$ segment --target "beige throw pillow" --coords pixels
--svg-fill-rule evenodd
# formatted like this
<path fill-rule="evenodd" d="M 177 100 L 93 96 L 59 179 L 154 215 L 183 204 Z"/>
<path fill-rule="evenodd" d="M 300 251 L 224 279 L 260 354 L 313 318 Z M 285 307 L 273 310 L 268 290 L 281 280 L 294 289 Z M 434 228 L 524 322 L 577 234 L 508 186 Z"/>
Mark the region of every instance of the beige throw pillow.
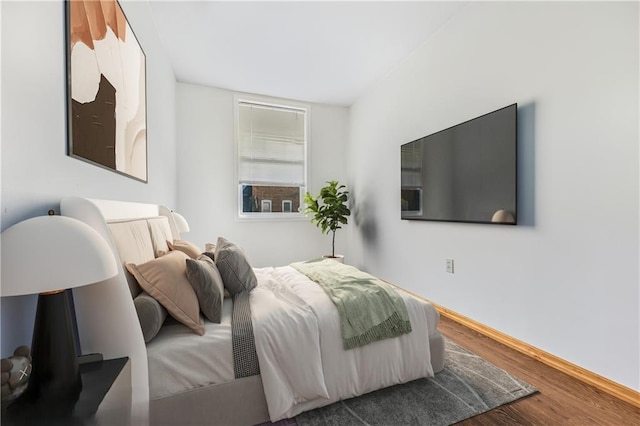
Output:
<path fill-rule="evenodd" d="M 204 327 L 200 319 L 200 311 L 197 296 L 186 275 L 186 263 L 187 255 L 180 251 L 173 251 L 163 256 L 139 265 L 127 263 L 126 268 L 136 279 L 142 288 L 165 307 L 171 316 L 188 327 L 198 335 L 204 335 Z"/>
<path fill-rule="evenodd" d="M 202 252 L 195 244 L 185 240 L 175 239 L 173 242 L 167 241 L 168 246 L 171 251 L 181 251 L 183 252 L 193 259 L 197 259 Z"/>

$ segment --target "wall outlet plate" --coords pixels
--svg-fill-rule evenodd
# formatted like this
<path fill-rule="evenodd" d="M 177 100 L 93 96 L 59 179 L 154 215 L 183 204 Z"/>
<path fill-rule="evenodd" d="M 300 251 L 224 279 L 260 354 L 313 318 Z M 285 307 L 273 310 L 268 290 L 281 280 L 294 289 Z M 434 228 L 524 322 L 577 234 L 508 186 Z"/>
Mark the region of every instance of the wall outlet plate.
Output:
<path fill-rule="evenodd" d="M 454 260 L 452 259 L 446 259 L 446 272 L 449 273 L 454 273 Z"/>

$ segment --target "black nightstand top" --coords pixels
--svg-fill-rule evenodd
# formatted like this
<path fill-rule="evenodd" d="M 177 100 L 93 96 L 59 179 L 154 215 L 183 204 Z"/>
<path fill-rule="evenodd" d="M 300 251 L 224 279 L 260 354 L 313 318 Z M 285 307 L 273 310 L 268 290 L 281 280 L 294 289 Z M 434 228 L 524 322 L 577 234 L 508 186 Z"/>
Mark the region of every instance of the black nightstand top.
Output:
<path fill-rule="evenodd" d="M 127 357 L 93 362 L 79 365 L 83 387 L 77 402 L 72 402 L 65 408 L 64 403 L 54 406 L 50 406 L 34 401 L 21 401 L 20 398 L 10 405 L 7 410 L 2 412 L 2 425 L 87 425 L 95 414 L 108 391 L 128 361 Z"/>

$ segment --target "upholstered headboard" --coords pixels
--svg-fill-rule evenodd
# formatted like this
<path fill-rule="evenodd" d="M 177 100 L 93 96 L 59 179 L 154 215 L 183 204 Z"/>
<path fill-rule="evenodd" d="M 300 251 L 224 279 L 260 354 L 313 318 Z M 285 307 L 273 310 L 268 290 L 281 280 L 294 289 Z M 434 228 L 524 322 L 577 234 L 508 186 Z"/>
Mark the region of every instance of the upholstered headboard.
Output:
<path fill-rule="evenodd" d="M 134 256 L 152 256 L 159 250 L 166 249 L 166 240 L 172 240 L 179 237 L 176 225 L 169 209 L 158 205 L 71 197 L 61 200 L 61 214 L 77 219 L 88 224 L 101 234 L 109 244 L 115 257 L 119 260 L 119 272 L 116 277 L 100 283 L 73 289 L 80 344 L 83 353 L 101 352 L 106 359 L 127 356 L 131 362 L 133 405 L 134 415 L 142 421 L 147 418 L 149 397 L 147 356 L 145 344 L 133 301 L 137 285 L 130 285 L 122 261 L 134 262 L 150 260 Z M 136 250 L 136 238 L 130 234 L 136 226 L 118 224 L 137 222 L 141 232 L 146 228 L 147 236 L 154 235 L 150 252 Z M 118 235 L 118 229 L 129 235 Z M 127 242 L 131 242 L 132 247 L 127 247 Z"/>
<path fill-rule="evenodd" d="M 166 242 L 174 239 L 171 232 L 168 217 L 164 216 L 158 217 L 107 221 L 109 230 L 122 266 L 127 263 L 140 264 L 153 259 L 162 253 L 168 252 L 169 248 Z M 136 297 L 142 290 L 133 276 L 125 268 L 124 272 L 131 292 L 132 297 Z"/>

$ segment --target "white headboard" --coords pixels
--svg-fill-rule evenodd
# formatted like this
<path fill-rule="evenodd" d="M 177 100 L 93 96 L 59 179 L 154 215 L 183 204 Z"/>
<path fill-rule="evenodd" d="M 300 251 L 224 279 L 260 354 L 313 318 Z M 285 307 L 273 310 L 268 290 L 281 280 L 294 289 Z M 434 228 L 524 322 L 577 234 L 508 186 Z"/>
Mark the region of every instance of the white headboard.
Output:
<path fill-rule="evenodd" d="M 149 387 L 147 357 L 145 342 L 140 328 L 137 315 L 122 265 L 118 261 L 119 269 L 118 275 L 111 279 L 100 283 L 74 289 L 73 292 L 80 343 L 83 353 L 102 353 L 106 359 L 128 356 L 131 362 L 133 407 L 135 417 L 144 422 L 148 415 Z M 119 257 L 106 222 L 117 220 L 167 216 L 174 238 L 180 238 L 170 209 L 160 205 L 70 197 L 62 200 L 60 206 L 62 216 L 72 217 L 86 223 L 95 229 L 106 239 L 117 261 Z"/>

